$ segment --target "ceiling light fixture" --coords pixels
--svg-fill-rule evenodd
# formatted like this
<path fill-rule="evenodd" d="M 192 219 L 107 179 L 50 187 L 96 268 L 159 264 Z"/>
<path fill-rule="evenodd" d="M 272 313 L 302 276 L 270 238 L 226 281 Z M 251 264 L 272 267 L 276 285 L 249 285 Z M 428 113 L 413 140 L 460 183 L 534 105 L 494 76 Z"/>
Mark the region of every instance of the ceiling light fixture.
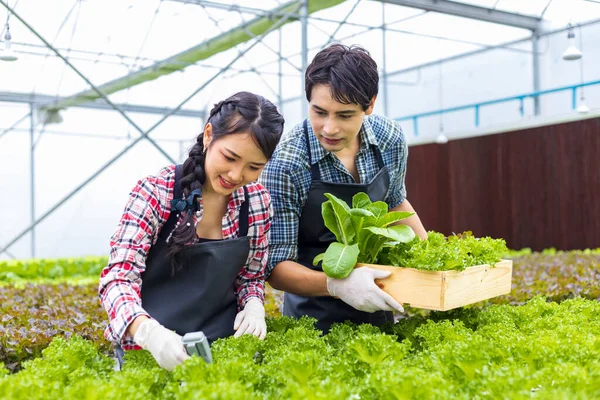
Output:
<path fill-rule="evenodd" d="M 568 37 L 568 46 L 563 54 L 562 59 L 569 61 L 580 59 L 583 55 L 581 51 L 576 47 L 575 42 L 575 35 L 573 26 L 570 22 L 567 27 L 568 31 L 567 39 Z"/>
<path fill-rule="evenodd" d="M 448 139 L 447 135 L 442 132 L 442 133 L 439 134 L 436 139 L 436 143 L 440 144 L 444 144 L 448 143 Z"/>
<path fill-rule="evenodd" d="M 439 106 L 441 111 L 440 115 L 439 128 L 439 133 L 436 139 L 436 143 L 441 144 L 445 144 L 448 142 L 448 138 L 444 131 L 444 115 L 443 108 L 444 104 L 443 103 L 443 69 L 442 71 L 443 65 L 440 59 L 439 68 L 439 83 L 438 90 L 439 102 Z"/>
<path fill-rule="evenodd" d="M 590 109 L 585 102 L 584 83 L 585 83 L 584 76 L 584 70 L 583 59 L 579 59 L 580 71 L 580 80 L 581 84 L 580 89 L 580 94 L 579 105 L 576 110 L 579 114 L 587 114 L 590 110 Z M 579 47 L 583 52 L 583 34 L 581 26 L 579 26 Z"/>
<path fill-rule="evenodd" d="M 585 97 L 582 96 L 579 101 L 579 105 L 577 108 L 577 112 L 583 114 L 587 114 L 590 110 L 590 109 L 585 102 Z"/>
<path fill-rule="evenodd" d="M 11 39 L 9 21 L 11 11 L 7 4 L 7 8 L 6 31 L 4 37 L 4 49 L 0 50 L 0 60 L 5 61 L 16 61 L 18 58 L 17 54 L 12 50 L 11 45 Z"/>
<path fill-rule="evenodd" d="M 0 60 L 5 61 L 16 61 L 18 58 L 17 54 L 12 50 L 11 45 L 11 37 L 8 22 L 6 25 L 6 32 L 4 38 L 4 48 L 0 53 Z"/>

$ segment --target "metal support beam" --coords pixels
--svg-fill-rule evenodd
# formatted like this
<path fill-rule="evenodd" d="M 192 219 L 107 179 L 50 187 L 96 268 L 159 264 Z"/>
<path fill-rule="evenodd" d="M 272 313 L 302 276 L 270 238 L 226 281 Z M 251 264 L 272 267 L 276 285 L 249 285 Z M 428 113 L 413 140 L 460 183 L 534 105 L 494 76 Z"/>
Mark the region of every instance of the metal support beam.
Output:
<path fill-rule="evenodd" d="M 330 34 L 328 39 L 321 47 L 322 50 L 335 40 L 335 36 L 339 31 L 347 22 L 348 19 L 353 13 L 357 7 L 361 0 L 356 0 L 355 4 L 353 6 L 342 20 L 340 20 L 335 30 Z"/>
<path fill-rule="evenodd" d="M 30 113 L 27 113 L 8 128 L 4 129 L 1 133 L 0 131 L 0 139 L 3 137 L 18 126 L 20 123 L 27 119 L 30 115 Z"/>
<path fill-rule="evenodd" d="M 277 9 L 273 10 L 267 10 L 249 7 L 241 6 L 237 4 L 227 4 L 204 0 L 170 0 L 168 1 L 197 5 L 208 8 L 220 9 L 222 10 L 255 15 L 265 17 L 280 17 L 288 15 L 292 18 L 297 19 L 301 18 L 299 14 L 282 12 Z"/>
<path fill-rule="evenodd" d="M 532 65 L 533 91 L 538 93 L 541 89 L 540 76 L 540 65 L 539 44 L 540 38 L 537 32 L 534 31 L 531 38 L 532 42 Z M 540 96 L 533 96 L 534 115 L 538 116 L 541 112 L 540 105 Z M 521 112 L 523 113 L 523 109 Z"/>
<path fill-rule="evenodd" d="M 30 222 L 32 225 L 35 221 L 35 200 L 36 196 L 35 185 L 35 126 L 34 113 L 35 109 L 33 103 L 30 106 Z M 35 234 L 35 228 L 32 228 L 30 237 L 31 239 L 31 258 L 35 258 L 35 249 L 36 245 Z"/>
<path fill-rule="evenodd" d="M 490 45 L 475 41 L 462 40 L 460 39 L 445 37 L 441 35 L 433 35 L 413 32 L 409 30 L 404 30 L 396 28 L 391 28 L 390 25 L 397 25 L 402 22 L 419 17 L 429 12 L 428 11 L 424 11 L 421 13 L 394 21 L 389 22 L 385 28 L 387 32 L 399 33 L 408 35 L 412 35 L 421 37 L 467 44 L 477 46 L 482 48 L 482 50 L 501 48 L 510 51 L 520 53 L 529 53 L 532 51 L 509 47 L 503 44 L 499 45 Z M 371 31 L 381 29 L 381 26 L 373 26 L 347 21 L 343 24 L 347 26 L 366 28 L 362 31 L 358 31 L 349 35 L 340 38 L 337 40 L 343 42 Z M 311 16 L 310 21 L 312 22 L 317 21 L 335 23 L 340 23 L 338 21 L 320 17 Z M 256 67 L 260 69 L 268 66 L 277 61 L 268 61 Z M 300 55 L 301 51 L 288 55 L 288 57 L 294 57 Z M 321 45 L 309 49 L 309 51 L 321 48 Z M 328 33 L 321 29 L 323 33 L 328 34 Z"/>
<path fill-rule="evenodd" d="M 278 50 L 279 54 L 278 63 L 278 109 L 281 114 L 283 111 L 283 87 L 282 64 L 282 57 L 283 45 L 282 47 L 283 34 L 282 30 L 278 30 L 279 37 L 278 44 Z"/>
<path fill-rule="evenodd" d="M 43 130 L 37 136 L 35 145 L 37 148 L 42 133 L 44 137 L 53 136 L 85 138 L 98 139 L 107 139 L 115 141 L 125 141 L 130 142 L 132 138 L 128 131 L 125 135 L 120 135 L 112 133 L 85 132 L 81 131 L 73 132 L 49 129 L 43 126 Z M 178 143 L 182 140 L 180 139 L 161 138 L 163 139 L 157 139 L 158 142 L 165 143 Z M 28 126 L 27 128 L 13 128 L 11 132 L 17 132 L 21 133 L 24 132 L 29 133 L 30 130 Z M 193 139 L 192 137 L 188 141 Z"/>
<path fill-rule="evenodd" d="M 0 254 L 4 252 L 32 230 L 35 226 L 39 224 L 92 181 L 143 139 L 147 139 L 147 135 L 153 131 L 158 126 L 172 114 L 167 114 L 157 122 L 146 132 L 142 132 L 142 136 L 138 137 L 107 162 L 98 170 L 57 203 L 11 240 L 4 246 L 0 245 Z M 240 53 L 220 71 L 212 77 L 179 104 L 172 112 L 173 113 L 180 109 L 184 105 L 218 77 L 220 75 L 226 71 L 236 62 L 241 58 L 269 33 L 278 28 L 287 22 L 288 17 L 282 17 L 271 26 L 254 42 Z M 25 25 L 29 27 L 22 19 L 15 14 Z M 43 41 L 47 43 L 41 36 L 37 36 Z M 7 5 L 1 0 L 0 0 L 0 4 Z M 295 8 L 293 12 L 298 11 Z"/>
<path fill-rule="evenodd" d="M 445 62 L 455 61 L 472 56 L 485 53 L 487 51 L 497 49 L 504 49 L 508 46 L 518 45 L 530 41 L 532 37 L 528 36 L 528 37 L 496 45 L 493 45 L 480 49 L 455 55 L 439 60 L 432 61 L 402 69 L 387 73 L 389 77 L 390 77 L 410 72 L 437 65 L 440 61 Z M 565 27 L 553 30 L 548 30 L 538 31 L 537 36 L 539 38 L 567 31 L 569 29 Z M 591 26 L 600 23 L 600 18 L 579 24 L 580 27 Z"/>
<path fill-rule="evenodd" d="M 41 106 L 50 102 L 63 100 L 59 97 L 40 94 L 33 94 L 9 92 L 0 92 L 0 102 L 9 102 L 33 104 L 36 109 L 40 108 Z M 169 108 L 130 104 L 114 104 L 124 111 L 129 112 L 164 115 L 169 113 L 173 109 Z M 205 119 L 205 111 L 201 110 L 179 109 L 171 115 Z M 113 107 L 100 99 L 93 102 L 77 105 L 75 107 L 92 109 L 113 110 Z"/>
<path fill-rule="evenodd" d="M 126 66 L 130 71 L 133 64 L 149 63 L 150 62 L 155 63 L 159 60 L 143 57 L 127 56 L 125 55 L 105 52 L 101 53 L 96 53 L 89 51 L 73 49 L 61 47 L 56 47 L 61 53 L 69 52 L 69 60 L 77 60 L 93 62 L 99 65 L 109 64 L 113 65 Z M 13 46 L 20 47 L 19 53 L 42 57 L 46 58 L 50 56 L 55 57 L 57 56 L 45 53 L 46 46 L 39 44 L 35 44 L 23 42 L 13 41 Z M 223 67 L 207 63 L 203 63 L 201 68 L 212 69 L 216 69 L 220 70 Z M 231 67 L 229 71 L 242 73 L 253 72 L 246 68 L 235 68 Z M 21 47 L 31 48 L 36 50 L 41 49 L 45 51 L 43 53 L 25 50 Z M 263 71 L 262 74 L 267 75 L 276 75 L 276 72 Z M 106 57 L 110 59 L 119 58 L 121 62 L 106 60 L 102 57 Z"/>
<path fill-rule="evenodd" d="M 212 38 L 198 45 L 150 66 L 103 84 L 97 88 L 107 95 L 114 93 L 183 69 L 209 57 L 232 48 L 254 38 L 245 31 L 251 32 L 256 36 L 261 35 L 274 25 L 276 20 L 267 16 L 261 16 L 253 19 L 220 35 Z M 95 90 L 86 90 L 57 102 L 46 105 L 44 109 L 57 110 L 92 101 L 102 96 Z M 272 14 L 283 15 L 288 23 L 294 20 L 295 10 L 302 0 L 295 0 L 274 9 Z M 343 2 L 345 0 L 311 0 L 308 6 L 308 14 L 331 7 Z"/>
<path fill-rule="evenodd" d="M 388 88 L 389 86 L 387 74 L 387 65 L 386 60 L 387 56 L 387 52 L 386 50 L 387 46 L 386 35 L 385 8 L 386 4 L 382 2 L 381 6 L 382 12 L 382 24 L 381 28 L 382 36 L 382 68 L 381 75 L 382 79 L 383 97 L 383 102 L 384 116 L 389 117 L 389 103 Z"/>
<path fill-rule="evenodd" d="M 448 0 L 379 0 L 381 2 L 441 13 L 505 25 L 529 30 L 533 31 L 537 29 L 541 19 L 534 17 L 502 11 Z"/>
<path fill-rule="evenodd" d="M 173 163 L 176 163 L 169 154 L 152 139 L 122 110 L 111 101 L 109 99 L 105 93 L 97 87 L 65 57 L 57 50 L 35 29 L 17 13 L 12 9 L 10 8 L 5 0 L 0 0 L 0 4 L 4 5 L 8 12 L 12 13 L 29 31 L 41 41 L 54 53 L 72 70 L 91 87 L 97 98 L 101 98 L 109 105 L 125 118 L 141 135 L 141 137 L 147 140 L 166 158 Z M 44 117 L 46 123 L 54 116 L 50 113 Z M 48 109 L 43 110 L 44 112 L 53 111 Z"/>
<path fill-rule="evenodd" d="M 274 54 L 278 56 L 278 60 L 281 61 L 285 62 L 290 66 L 299 72 L 302 72 L 301 68 L 300 68 L 295 65 L 285 57 L 282 57 L 281 53 L 276 50 L 272 49 L 270 46 L 265 43 L 261 41 L 261 45 L 266 48 Z M 253 38 L 257 38 L 258 37 L 251 32 L 246 29 L 243 31 Z M 252 72 L 256 72 L 256 70 L 254 67 Z"/>
<path fill-rule="evenodd" d="M 262 73 L 253 66 L 253 62 L 248 59 L 244 56 L 243 58 L 248 64 L 249 68 L 249 72 L 253 73 L 264 83 L 265 87 L 271 91 L 273 95 L 278 96 L 278 92 L 272 87 L 270 82 L 269 82 L 264 78 Z M 263 40 L 259 40 L 260 45 L 266 48 L 277 56 L 279 61 L 285 61 L 295 69 L 298 70 L 300 69 L 288 60 L 281 57 L 281 51 L 274 50 L 271 46 L 267 45 Z M 225 33 L 221 28 L 219 21 L 212 16 L 203 4 L 201 4 L 206 14 L 213 23 L 220 33 Z M 258 37 L 253 33 L 247 29 L 243 31 L 253 38 L 257 39 Z M 247 21 L 240 12 L 240 17 L 245 24 Z M 291 17 L 291 12 L 287 14 Z M 202 0 L 195 0 L 200 2 Z"/>
<path fill-rule="evenodd" d="M 186 160 L 187 158 L 187 152 L 186 145 L 185 147 L 186 142 L 182 140 L 180 140 L 178 141 L 179 147 L 179 160 L 182 162 Z"/>
<path fill-rule="evenodd" d="M 301 80 L 301 84 L 300 93 L 305 93 L 305 72 L 308 66 L 308 17 L 309 11 L 308 4 L 308 0 L 302 0 L 302 3 L 300 11 L 301 19 L 301 61 L 302 65 Z M 308 114 L 308 105 L 304 100 L 301 104 L 301 115 L 302 119 L 307 118 Z"/>

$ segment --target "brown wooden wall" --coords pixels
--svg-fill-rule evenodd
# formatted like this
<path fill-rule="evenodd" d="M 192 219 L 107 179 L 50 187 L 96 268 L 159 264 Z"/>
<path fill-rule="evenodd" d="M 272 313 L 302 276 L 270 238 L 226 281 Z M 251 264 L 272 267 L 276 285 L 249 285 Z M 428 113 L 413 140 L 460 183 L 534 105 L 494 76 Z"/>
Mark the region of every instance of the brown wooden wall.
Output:
<path fill-rule="evenodd" d="M 506 239 L 508 246 L 515 249 L 529 247 L 535 250 L 552 247 L 565 250 L 600 247 L 600 118 L 589 119 L 511 132 L 451 141 L 446 144 L 429 144 L 410 147 L 406 180 L 408 199 L 417 211 L 426 229 L 448 234 L 471 230 L 477 236 L 489 236 Z"/>

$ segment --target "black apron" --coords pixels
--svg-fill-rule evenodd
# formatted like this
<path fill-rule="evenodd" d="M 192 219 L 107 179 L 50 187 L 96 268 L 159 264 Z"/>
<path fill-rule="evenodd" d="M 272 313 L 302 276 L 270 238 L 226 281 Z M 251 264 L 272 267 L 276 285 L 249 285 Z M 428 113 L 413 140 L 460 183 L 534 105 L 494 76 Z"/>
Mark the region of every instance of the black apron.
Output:
<path fill-rule="evenodd" d="M 202 330 L 210 342 L 220 338 L 228 337 L 234 334 L 233 326 L 237 311 L 237 305 L 234 284 L 239 273 L 245 265 L 249 256 L 248 219 L 249 202 L 246 188 L 244 186 L 245 200 L 241 207 L 239 217 L 239 238 L 225 240 L 207 241 L 184 247 L 181 254 L 182 268 L 173 273 L 171 262 L 168 256 L 166 239 L 174 227 L 179 213 L 174 210 L 160 232 L 157 242 L 151 249 L 147 258 L 145 271 L 142 275 L 142 287 L 141 294 L 142 306 L 149 315 L 167 328 L 176 331 L 179 335 Z M 180 183 L 181 173 L 181 166 L 176 167 L 174 198 L 182 198 L 182 191 Z"/>
<path fill-rule="evenodd" d="M 321 262 L 315 267 L 312 263 L 315 256 L 326 251 L 330 243 L 336 241 L 335 237 L 324 224 L 321 210 L 323 202 L 327 201 L 324 193 L 330 193 L 352 205 L 352 196 L 360 192 L 366 192 L 372 201 L 383 201 L 388 191 L 390 178 L 387 168 L 384 164 L 379 147 L 374 147 L 380 170 L 368 184 L 348 183 L 331 183 L 321 181 L 320 171 L 317 163 L 311 165 L 312 184 L 299 222 L 298 251 L 298 262 L 308 268 L 322 272 Z M 317 319 L 317 328 L 327 333 L 332 323 L 350 321 L 357 324 L 364 323 L 380 326 L 386 322 L 393 322 L 393 313 L 381 311 L 370 313 L 359 311 L 342 301 L 329 296 L 317 297 L 305 297 L 285 292 L 284 297 L 283 315 L 297 318 L 306 315 Z M 309 161 L 311 163 L 311 155 L 307 119 L 303 126 Z"/>

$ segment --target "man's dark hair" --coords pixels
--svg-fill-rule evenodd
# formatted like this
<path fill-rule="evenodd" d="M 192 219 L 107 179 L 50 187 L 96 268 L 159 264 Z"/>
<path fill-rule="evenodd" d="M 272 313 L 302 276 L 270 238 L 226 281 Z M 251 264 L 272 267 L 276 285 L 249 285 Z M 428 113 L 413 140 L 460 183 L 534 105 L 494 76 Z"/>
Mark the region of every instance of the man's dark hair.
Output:
<path fill-rule="evenodd" d="M 372 99 L 378 92 L 379 75 L 376 62 L 371 57 L 368 51 L 357 45 L 347 46 L 340 44 L 333 44 L 318 52 L 308 67 L 305 74 L 305 88 L 307 100 L 310 102 L 313 85 L 321 84 L 330 86 L 332 96 L 334 100 L 343 104 L 359 104 L 365 111 L 369 106 Z"/>

